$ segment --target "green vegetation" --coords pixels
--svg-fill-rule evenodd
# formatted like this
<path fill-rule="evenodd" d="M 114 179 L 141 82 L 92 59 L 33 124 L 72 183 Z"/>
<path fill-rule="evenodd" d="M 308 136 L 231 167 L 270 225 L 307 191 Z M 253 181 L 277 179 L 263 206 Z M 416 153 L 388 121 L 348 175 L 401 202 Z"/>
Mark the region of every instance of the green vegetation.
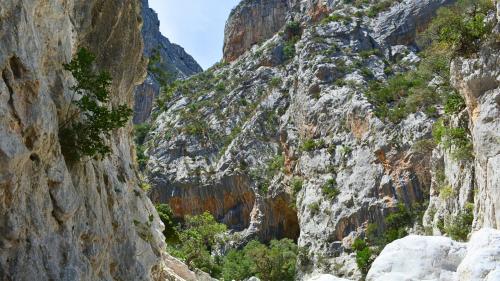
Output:
<path fill-rule="evenodd" d="M 109 138 L 113 130 L 123 127 L 128 121 L 133 111 L 126 105 L 112 106 L 109 110 L 110 94 L 109 88 L 112 80 L 110 74 L 104 71 L 95 73 L 93 67 L 95 56 L 88 50 L 81 48 L 71 62 L 64 65 L 64 69 L 71 72 L 76 81 L 76 85 L 72 86 L 73 94 L 71 99 L 71 103 L 68 107 L 65 118 L 59 129 L 59 136 L 61 144 L 62 153 L 68 161 L 78 161 L 84 156 L 92 157 L 105 156 L 111 152 L 110 148 L 106 143 L 106 138 Z"/>
<path fill-rule="evenodd" d="M 296 21 L 292 21 L 287 23 L 285 29 L 285 33 L 289 39 L 296 37 L 300 37 L 302 33 L 302 30 L 300 26 L 300 23 Z"/>
<path fill-rule="evenodd" d="M 455 216 L 450 219 L 450 222 L 444 225 L 444 232 L 448 234 L 452 239 L 459 241 L 467 241 L 468 235 L 471 231 L 474 217 L 473 210 L 474 206 L 472 203 L 468 203 L 465 208 L 465 209 L 461 211 Z"/>
<path fill-rule="evenodd" d="M 477 52 L 482 40 L 490 34 L 492 29 L 491 25 L 486 23 L 485 19 L 489 11 L 494 8 L 493 1 L 489 0 L 460 0 L 454 6 L 439 9 L 435 18 L 431 23 L 424 34 L 423 40 L 426 42 L 436 42 L 437 47 L 451 52 L 453 56 L 467 56 L 473 53 Z"/>
<path fill-rule="evenodd" d="M 359 52 L 359 54 L 363 59 L 367 59 L 373 55 L 377 56 L 381 56 L 382 54 L 380 50 L 378 49 L 369 49 L 371 50 L 366 50 Z"/>
<path fill-rule="evenodd" d="M 439 188 L 439 197 L 444 200 L 450 199 L 451 198 L 455 195 L 453 190 L 451 186 L 450 185 L 446 185 Z"/>
<path fill-rule="evenodd" d="M 343 22 L 341 23 L 347 24 L 352 22 L 352 18 L 351 17 L 336 13 L 335 13 L 326 17 L 321 20 L 321 24 L 327 24 L 331 22 Z"/>
<path fill-rule="evenodd" d="M 282 79 L 279 77 L 274 77 L 270 80 L 269 85 L 273 88 L 278 88 L 282 83 Z"/>
<path fill-rule="evenodd" d="M 370 268 L 370 267 L 374 260 L 374 257 L 372 249 L 370 248 L 364 240 L 358 238 L 353 242 L 352 246 L 353 248 L 356 252 L 356 262 L 359 268 L 363 274 L 367 274 Z"/>
<path fill-rule="evenodd" d="M 375 106 L 375 114 L 380 118 L 397 124 L 408 115 L 421 110 L 431 117 L 436 117 L 437 110 L 435 105 L 444 104 L 446 114 L 453 114 L 464 108 L 464 103 L 460 96 L 456 94 L 449 83 L 449 66 L 452 58 L 458 56 L 466 56 L 476 52 L 481 42 L 491 31 L 491 27 L 484 20 L 488 11 L 492 8 L 492 2 L 488 0 L 475 1 L 471 0 L 463 0 L 454 5 L 439 9 L 438 14 L 419 39 L 421 47 L 425 49 L 422 53 L 422 60 L 416 70 L 411 71 L 404 74 L 398 74 L 388 79 L 387 83 L 374 82 L 370 85 L 367 95 L 368 100 Z M 429 86 L 430 81 L 436 78 L 442 82 L 438 89 L 434 86 Z M 381 1 L 379 7 L 390 6 L 387 1 Z"/>
<path fill-rule="evenodd" d="M 166 67 L 165 63 L 162 60 L 160 52 L 158 48 L 153 50 L 151 55 L 149 59 L 148 68 L 148 72 L 153 75 L 163 89 L 164 88 L 174 81 L 177 75 L 174 73 L 169 71 L 165 71 Z"/>
<path fill-rule="evenodd" d="M 340 191 L 337 186 L 337 183 L 335 178 L 330 178 L 322 187 L 322 191 L 323 195 L 330 199 L 330 200 L 334 200 L 340 193 Z"/>
<path fill-rule="evenodd" d="M 374 5 L 370 7 L 370 8 L 367 13 L 368 16 L 371 17 L 375 17 L 380 13 L 389 9 L 395 1 L 393 0 L 383 0 L 381 1 L 376 1 Z"/>
<path fill-rule="evenodd" d="M 224 259 L 224 263 L 222 273 L 223 280 L 243 280 L 252 276 L 256 276 L 262 280 L 276 280 L 291 281 L 295 280 L 297 252 L 297 247 L 290 238 L 280 240 L 272 240 L 269 246 L 264 245 L 257 241 L 252 241 L 245 246 L 243 250 L 231 250 Z"/>
<path fill-rule="evenodd" d="M 473 146 L 467 129 L 461 127 L 453 128 L 446 125 L 446 119 L 442 118 L 435 123 L 433 127 L 433 135 L 434 139 L 437 144 L 442 144 L 444 149 L 451 150 L 451 154 L 454 159 L 458 161 L 463 160 L 469 160 L 473 158 Z"/>
<path fill-rule="evenodd" d="M 169 205 L 165 204 L 159 204 L 155 206 L 159 216 L 161 220 L 165 226 L 163 233 L 166 239 L 166 242 L 170 244 L 177 243 L 179 243 L 179 234 L 177 229 L 178 225 L 178 221 L 177 223 L 173 218 L 173 213 Z"/>
<path fill-rule="evenodd" d="M 301 148 L 301 150 L 306 151 L 313 151 L 324 147 L 325 144 L 323 140 L 322 140 L 307 139 L 303 141 Z"/>
<path fill-rule="evenodd" d="M 276 155 L 268 164 L 268 169 L 273 172 L 278 172 L 283 170 L 284 166 L 285 159 L 283 155 Z"/>
<path fill-rule="evenodd" d="M 144 144 L 146 137 L 149 132 L 151 128 L 150 124 L 146 123 L 142 123 L 144 124 L 138 124 L 134 126 L 134 141 L 136 145 L 136 155 L 140 170 L 144 170 L 145 167 L 149 158 L 145 155 L 145 148 Z"/>
<path fill-rule="evenodd" d="M 320 207 L 319 202 L 313 202 L 315 203 L 311 203 L 308 207 L 308 208 L 310 212 L 311 217 L 313 217 L 319 213 L 320 211 Z"/>
<path fill-rule="evenodd" d="M 226 230 L 226 226 L 215 221 L 212 215 L 207 212 L 196 216 L 187 216 L 183 225 L 178 229 L 178 243 L 169 244 L 167 250 L 173 255 L 181 259 L 191 268 L 197 268 L 206 272 L 213 276 L 219 276 L 221 272 L 221 267 L 217 260 L 211 254 L 212 249 L 219 243 L 222 242 L 222 235 Z M 162 213 L 169 215 L 168 210 Z"/>
<path fill-rule="evenodd" d="M 295 45 L 300 38 L 302 34 L 302 29 L 299 22 L 293 21 L 286 23 L 284 35 L 285 33 L 285 42 L 283 48 L 283 52 L 284 60 L 287 61 L 294 57 L 296 52 Z"/>
<path fill-rule="evenodd" d="M 400 203 L 395 210 L 385 217 L 384 222 L 385 226 L 382 230 L 378 225 L 373 223 L 368 225 L 366 232 L 366 240 L 356 239 L 352 246 L 356 253 L 356 259 L 359 269 L 365 274 L 367 273 L 376 255 L 380 252 L 383 247 L 394 240 L 402 238 L 408 235 L 407 228 L 411 227 L 416 223 L 421 223 L 422 216 L 426 209 L 426 205 L 415 204 L 411 209 L 407 208 L 404 204 Z"/>
<path fill-rule="evenodd" d="M 192 269 L 197 268 L 208 273 L 213 277 L 228 280 L 243 280 L 252 276 L 256 276 L 263 280 L 294 280 L 296 268 L 297 247 L 291 239 L 275 240 L 271 241 L 269 247 L 257 241 L 251 241 L 242 250 L 232 249 L 224 256 L 214 255 L 214 250 L 224 243 L 226 226 L 217 222 L 208 212 L 195 216 L 187 216 L 182 224 L 174 221 L 172 212 L 168 205 L 162 204 L 155 206 L 166 228 L 164 232 L 167 239 L 168 246 L 167 250 L 173 255 L 181 259 Z"/>
<path fill-rule="evenodd" d="M 295 46 L 295 42 L 291 41 L 287 41 L 289 42 L 286 42 L 283 48 L 283 52 L 284 58 L 285 60 L 289 60 L 295 56 L 295 51 L 296 53 Z"/>
<path fill-rule="evenodd" d="M 291 182 L 292 190 L 294 195 L 296 195 L 302 189 L 303 185 L 303 179 L 299 177 L 294 177 Z"/>
<path fill-rule="evenodd" d="M 466 105 L 464 100 L 458 93 L 454 92 L 450 93 L 447 97 L 446 95 L 444 109 L 446 114 L 455 114 L 460 112 L 465 109 Z"/>

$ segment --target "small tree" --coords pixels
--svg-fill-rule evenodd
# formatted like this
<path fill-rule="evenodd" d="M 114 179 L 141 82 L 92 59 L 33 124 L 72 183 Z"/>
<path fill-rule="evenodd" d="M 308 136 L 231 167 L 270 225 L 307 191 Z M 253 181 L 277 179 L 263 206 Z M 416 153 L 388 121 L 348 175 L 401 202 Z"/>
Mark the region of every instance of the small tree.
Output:
<path fill-rule="evenodd" d="M 66 159 L 72 161 L 77 161 L 84 156 L 94 157 L 99 156 L 103 157 L 110 153 L 110 148 L 105 142 L 105 138 L 110 136 L 110 132 L 115 129 L 123 127 L 128 121 L 133 111 L 126 105 L 120 105 L 112 108 L 108 105 L 110 92 L 111 78 L 110 74 L 104 71 L 96 73 L 93 68 L 93 63 L 96 57 L 86 49 L 81 48 L 71 62 L 64 65 L 64 69 L 71 72 L 76 81 L 75 85 L 70 88 L 74 91 L 71 99 L 71 103 L 68 107 L 65 118 L 59 129 L 59 136 L 61 144 L 62 152 Z"/>

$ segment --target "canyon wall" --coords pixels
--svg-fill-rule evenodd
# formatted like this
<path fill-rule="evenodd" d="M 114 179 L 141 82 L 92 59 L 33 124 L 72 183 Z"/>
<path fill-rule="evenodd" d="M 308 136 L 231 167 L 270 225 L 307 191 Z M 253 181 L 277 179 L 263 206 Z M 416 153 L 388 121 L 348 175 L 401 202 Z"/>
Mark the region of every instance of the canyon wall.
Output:
<path fill-rule="evenodd" d="M 0 3 L 0 148 L 0 280 L 7 280 L 173 280 L 181 280 L 172 270 L 165 267 L 163 258 L 170 259 L 163 251 L 165 247 L 161 223 L 151 202 L 140 188 L 133 159 L 134 151 L 131 139 L 131 125 L 113 131 L 107 142 L 113 153 L 101 160 L 84 158 L 79 163 L 68 163 L 62 155 L 58 131 L 61 124 L 67 120 L 67 110 L 73 95 L 71 87 L 75 82 L 70 73 L 63 69 L 63 63 L 68 63 L 79 48 L 85 47 L 97 56 L 96 69 L 109 71 L 112 77 L 111 103 L 133 105 L 133 88 L 144 80 L 146 61 L 143 57 L 141 6 L 139 2 L 130 0 L 71 0 L 65 1 L 5 0 Z"/>

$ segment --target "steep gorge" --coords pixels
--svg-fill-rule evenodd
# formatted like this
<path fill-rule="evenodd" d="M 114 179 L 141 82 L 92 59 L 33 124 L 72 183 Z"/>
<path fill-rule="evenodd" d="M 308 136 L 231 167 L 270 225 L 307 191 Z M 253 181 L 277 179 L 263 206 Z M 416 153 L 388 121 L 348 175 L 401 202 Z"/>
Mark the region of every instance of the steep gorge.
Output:
<path fill-rule="evenodd" d="M 411 229 L 411 233 L 444 235 L 443 226 L 448 224 L 474 204 L 474 230 L 486 227 L 498 228 L 496 190 L 498 177 L 494 168 L 498 154 L 497 105 L 489 98 L 484 103 L 485 112 L 476 108 L 481 96 L 497 86 L 495 56 L 466 62 L 457 59 L 451 68 L 453 85 L 467 101 L 467 109 L 452 116 L 452 126 L 461 126 L 468 122 L 467 110 L 471 117 L 470 129 L 476 157 L 472 160 L 455 160 L 449 148 L 431 145 L 433 127 L 446 110 L 440 105 L 420 108 L 403 116 L 396 122 L 381 117 L 367 94 L 373 81 L 384 81 L 415 68 L 422 59 L 416 37 L 434 17 L 437 9 L 455 1 L 408 1 L 390 1 L 383 8 L 376 1 L 358 6 L 340 1 L 243 1 L 232 12 L 226 26 L 225 61 L 186 81 L 158 104 L 156 111 L 158 115 L 147 138 L 149 160 L 146 171 L 152 187 L 150 194 L 153 202 L 168 202 L 178 217 L 200 213 L 207 210 L 239 234 L 236 238 L 245 241 L 257 237 L 264 241 L 285 237 L 297 238 L 299 246 L 307 252 L 305 260 L 299 260 L 299 277 L 305 279 L 318 273 L 329 273 L 355 280 L 361 278 L 352 244 L 355 238 L 365 236 L 369 225 L 377 225 L 379 236 L 387 230 L 386 218 L 397 211 L 400 203 L 424 216 L 423 223 Z M 497 22 L 491 14 L 488 20 Z"/>
<path fill-rule="evenodd" d="M 451 114 L 438 102 L 398 116 L 383 117 L 371 93 L 374 81 L 384 82 L 401 73 L 411 73 L 424 58 L 415 37 L 433 18 L 437 9 L 455 1 L 429 0 L 377 1 L 356 2 L 329 0 L 244 0 L 232 12 L 226 26 L 224 61 L 160 93 L 160 82 L 153 72 L 147 72 L 147 60 L 159 49 L 160 67 L 185 79 L 201 70 L 190 56 L 159 34 L 157 18 L 144 0 L 69 0 L 61 1 L 5 0 L 0 3 L 0 249 L 0 280 L 212 280 L 205 273 L 190 271 L 185 264 L 167 255 L 161 222 L 152 203 L 169 203 L 177 219 L 208 211 L 219 221 L 228 225 L 233 245 L 240 246 L 254 238 L 264 241 L 286 237 L 296 240 L 300 248 L 297 279 L 304 280 L 398 280 L 402 278 L 449 280 L 498 280 L 500 273 L 500 199 L 498 191 L 500 184 L 500 91 L 498 47 L 500 3 L 495 1 L 497 14 L 490 12 L 484 21 L 495 26 L 476 53 L 454 59 L 450 67 L 451 84 L 465 101 L 465 107 Z M 145 173 L 152 188 L 147 194 L 141 188 L 132 139 L 132 122 L 112 133 L 107 141 L 112 150 L 110 156 L 73 163 L 63 158 L 58 130 L 66 120 L 75 81 L 63 67 L 82 46 L 97 55 L 96 69 L 109 71 L 112 76 L 111 104 L 135 104 L 138 124 L 148 119 L 152 109 L 151 128 L 145 143 L 148 161 Z M 381 235 L 390 228 L 387 218 L 402 215 L 401 208 L 417 212 L 423 224 L 405 225 L 404 231 L 427 236 L 411 235 L 387 245 L 368 272 L 362 272 L 354 244 L 356 238 L 368 239 L 372 235 Z M 432 134 L 443 120 L 438 117 L 447 117 L 447 127 L 461 129 L 474 153 L 457 160 L 456 145 L 431 144 Z M 472 216 L 472 235 L 468 244 L 450 240 L 446 228 L 465 213 Z M 430 83 L 438 93 L 445 82 L 435 79 Z"/>

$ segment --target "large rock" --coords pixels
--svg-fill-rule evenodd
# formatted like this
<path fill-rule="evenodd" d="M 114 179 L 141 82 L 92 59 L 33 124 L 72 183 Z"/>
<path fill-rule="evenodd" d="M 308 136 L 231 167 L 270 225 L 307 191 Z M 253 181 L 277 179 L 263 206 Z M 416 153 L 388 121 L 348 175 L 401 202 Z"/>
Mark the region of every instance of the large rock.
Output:
<path fill-rule="evenodd" d="M 445 237 L 419 236 L 412 235 L 395 241 L 387 245 L 372 265 L 367 277 L 367 281 L 435 280 L 446 281 L 466 281 L 497 280 L 500 269 L 500 230 L 482 229 L 472 235 L 471 240 L 467 243 L 459 243 Z"/>
<path fill-rule="evenodd" d="M 271 37 L 285 24 L 290 5 L 289 0 L 244 0 L 232 11 L 226 24 L 225 30 L 224 51 L 224 59 L 227 61 L 232 61 L 236 59 L 253 45 Z"/>
<path fill-rule="evenodd" d="M 111 88 L 111 103 L 133 105 L 133 88 L 144 79 L 146 65 L 142 50 L 140 2 L 131 0 L 70 0 L 66 1 L 2 0 L 0 4 L 0 261 L 0 280 L 150 280 L 163 274 L 167 278 L 172 274 L 163 273 L 166 269 L 162 261 L 162 253 L 165 247 L 161 223 L 151 202 L 139 187 L 134 167 L 130 125 L 113 132 L 107 139 L 113 153 L 101 160 L 85 159 L 78 163 L 68 164 L 62 155 L 58 133 L 59 126 L 67 120 L 66 112 L 73 94 L 71 88 L 75 81 L 63 67 L 63 63 L 68 63 L 79 48 L 86 47 L 97 56 L 97 68 L 109 71 L 113 78 Z"/>
<path fill-rule="evenodd" d="M 397 240 L 386 246 L 380 255 L 373 263 L 366 279 L 374 281 L 418 280 L 453 280 L 458 266 L 466 253 L 466 244 L 457 242 L 445 237 L 431 236 L 419 236 L 411 235 L 401 239 Z"/>
<path fill-rule="evenodd" d="M 319 274 L 321 275 L 317 275 L 306 280 L 307 281 L 351 281 L 343 278 L 339 278 L 332 275 L 326 274 Z"/>

